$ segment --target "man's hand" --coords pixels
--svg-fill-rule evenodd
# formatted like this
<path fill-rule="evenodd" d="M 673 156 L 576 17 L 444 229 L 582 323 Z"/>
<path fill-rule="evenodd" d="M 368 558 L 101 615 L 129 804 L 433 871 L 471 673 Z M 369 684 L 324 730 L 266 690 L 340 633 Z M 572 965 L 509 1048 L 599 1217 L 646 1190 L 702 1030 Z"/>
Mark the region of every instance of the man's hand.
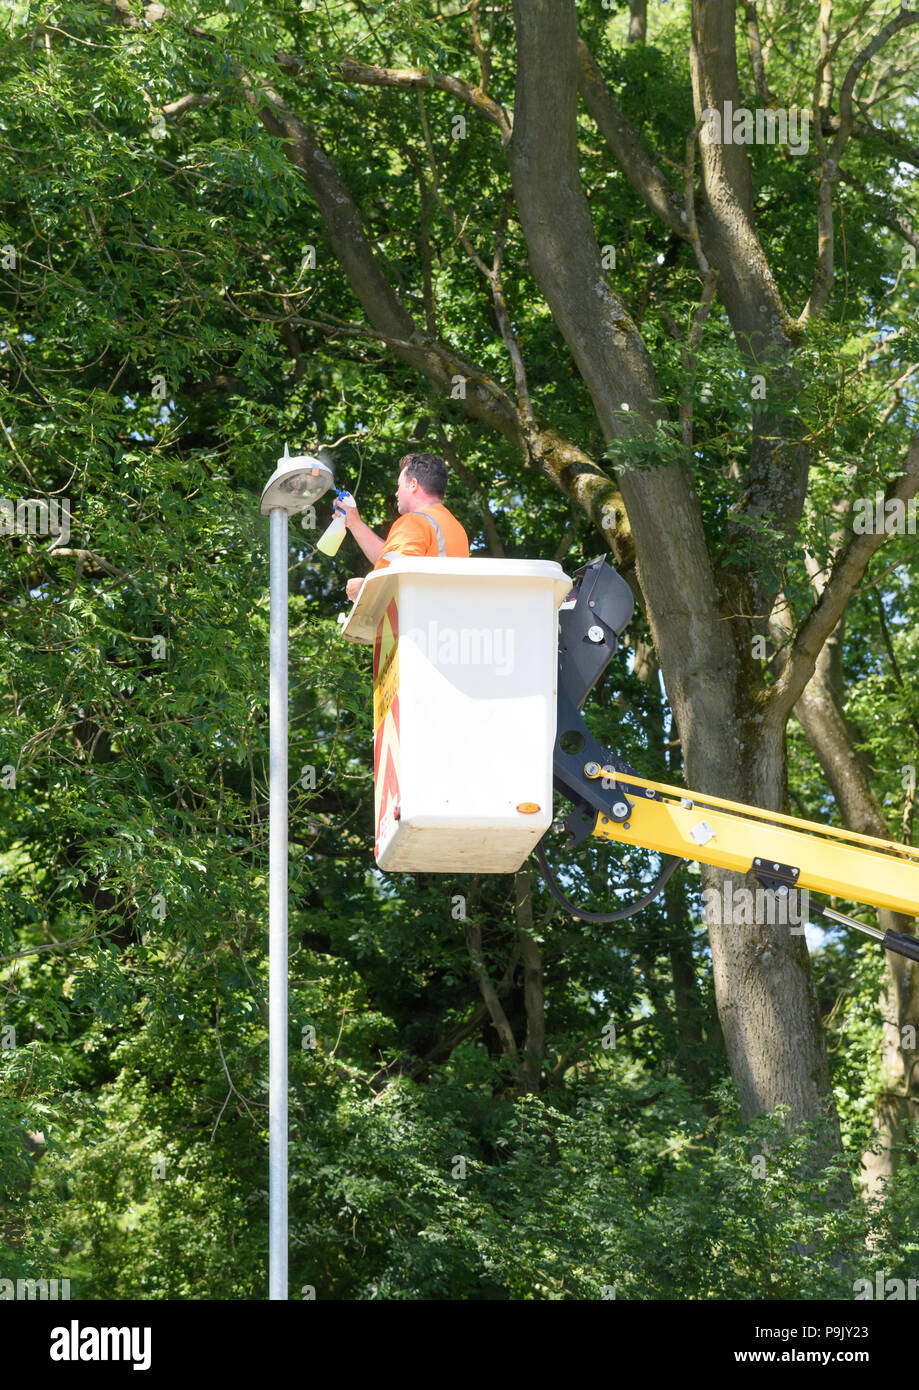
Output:
<path fill-rule="evenodd" d="M 353 530 L 355 522 L 360 522 L 361 520 L 358 509 L 356 504 L 345 506 L 339 503 L 336 510 L 343 512 L 346 527 L 349 531 Z"/>
<path fill-rule="evenodd" d="M 363 577 L 354 577 L 348 580 L 346 587 L 346 594 L 348 599 L 353 603 L 357 599 L 364 582 Z"/>

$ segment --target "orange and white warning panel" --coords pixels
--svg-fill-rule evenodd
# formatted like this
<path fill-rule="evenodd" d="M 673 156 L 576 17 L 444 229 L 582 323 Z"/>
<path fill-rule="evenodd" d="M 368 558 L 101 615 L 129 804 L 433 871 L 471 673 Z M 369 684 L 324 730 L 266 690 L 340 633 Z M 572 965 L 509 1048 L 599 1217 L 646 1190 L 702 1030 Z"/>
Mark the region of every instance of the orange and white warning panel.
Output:
<path fill-rule="evenodd" d="M 483 559 L 400 558 L 368 577 L 341 633 L 345 640 L 374 646 L 373 677 L 375 800 L 375 859 L 387 872 L 513 872 L 521 866 L 551 823 L 558 656 L 558 609 L 573 585 L 556 562 Z"/>

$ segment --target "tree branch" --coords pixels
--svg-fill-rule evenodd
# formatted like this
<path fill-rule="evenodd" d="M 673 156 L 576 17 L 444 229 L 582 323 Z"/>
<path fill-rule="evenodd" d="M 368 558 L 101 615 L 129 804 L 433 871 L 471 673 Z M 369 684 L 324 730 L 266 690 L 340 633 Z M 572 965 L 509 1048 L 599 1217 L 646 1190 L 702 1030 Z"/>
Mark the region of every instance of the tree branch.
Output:
<path fill-rule="evenodd" d="M 647 24 L 647 0 L 629 0 L 630 18 L 627 39 L 627 43 L 642 43 L 646 42 Z"/>
<path fill-rule="evenodd" d="M 743 6 L 747 23 L 748 44 L 756 89 L 762 105 L 767 108 L 773 105 L 774 99 L 769 90 L 765 74 L 765 70 L 756 4 L 756 0 L 743 0 Z"/>
<path fill-rule="evenodd" d="M 448 204 L 441 194 L 436 160 L 427 119 L 423 93 L 419 90 L 418 99 L 422 130 L 432 178 L 432 192 L 439 205 L 450 217 L 453 222 L 457 239 L 461 241 L 470 258 L 489 284 L 499 329 L 510 359 L 515 383 L 518 416 L 529 459 L 533 457 L 536 428 L 536 423 L 528 388 L 522 355 L 518 341 L 511 328 L 500 270 L 503 259 L 506 225 L 513 199 L 511 191 L 506 195 L 495 229 L 495 244 L 491 268 L 482 260 L 467 234 L 454 208 Z"/>
<path fill-rule="evenodd" d="M 855 85 L 867 63 L 893 36 L 904 28 L 919 23 L 919 11 L 901 9 L 872 39 L 857 55 L 849 67 L 840 90 L 839 126 L 834 142 L 831 159 L 837 165 L 854 126 L 853 95 Z"/>
<path fill-rule="evenodd" d="M 515 873 L 515 907 L 524 977 L 524 994 L 526 1018 L 525 1065 L 529 1088 L 534 1094 L 540 1090 L 542 1065 L 545 1054 L 545 1002 L 543 970 L 539 947 L 533 935 L 532 881 L 529 869 L 524 868 Z"/>
<path fill-rule="evenodd" d="M 518 1050 L 515 1038 L 494 986 L 489 978 L 482 951 L 481 928 L 475 922 L 467 922 L 464 928 L 468 951 L 478 983 L 492 1023 L 499 1037 L 504 1052 L 516 1060 L 518 1056 Z"/>
<path fill-rule="evenodd" d="M 134 577 L 121 571 L 112 565 L 103 557 L 88 549 L 52 546 L 46 551 L 47 556 L 77 558 L 81 570 L 89 562 L 97 571 L 126 582 L 132 583 L 136 589 L 140 590 L 140 585 Z"/>
<path fill-rule="evenodd" d="M 474 48 L 479 65 L 480 75 L 479 89 L 486 94 L 491 74 L 490 59 L 482 41 L 479 16 L 480 0 L 472 0 L 470 15 L 470 26 Z"/>
<path fill-rule="evenodd" d="M 598 65 L 587 45 L 578 39 L 578 90 L 586 108 L 621 166 L 633 188 L 662 223 L 680 238 L 689 239 L 690 231 L 685 212 L 681 207 L 677 194 L 653 160 L 638 134 L 626 119 L 604 81 Z"/>
<path fill-rule="evenodd" d="M 816 604 L 800 627 L 768 699 L 771 713 L 784 720 L 793 708 L 813 674 L 820 651 L 841 618 L 849 600 L 861 581 L 871 560 L 886 540 L 886 532 L 852 534 L 833 567 L 832 572 Z M 889 483 L 885 493 L 885 501 L 895 499 L 906 502 L 919 491 L 919 435 L 915 435 L 908 449 L 903 472 Z"/>
<path fill-rule="evenodd" d="M 395 88 L 406 90 L 440 90 L 470 106 L 500 130 L 503 144 L 507 144 L 512 134 L 512 125 L 508 112 L 479 86 L 474 86 L 462 79 L 421 68 L 392 69 L 366 65 L 346 55 L 341 62 L 330 67 L 329 74 L 332 78 L 364 85 Z"/>
<path fill-rule="evenodd" d="M 895 681 L 905 693 L 909 693 L 895 654 L 884 610 L 883 597 L 879 589 L 875 589 L 876 606 L 880 631 L 884 645 Z M 914 715 L 910 713 L 909 722 L 919 742 L 919 722 Z"/>
<path fill-rule="evenodd" d="M 865 141 L 880 141 L 893 149 L 899 161 L 919 169 L 919 146 L 914 145 L 898 132 L 884 129 L 869 122 L 855 122 L 852 127 L 850 138 Z M 829 134 L 839 129 L 839 118 L 831 115 L 824 118 L 824 125 Z"/>
<path fill-rule="evenodd" d="M 456 376 L 473 383 L 461 398 L 466 414 L 494 429 L 527 454 L 526 430 L 512 399 L 486 372 L 441 341 L 419 330 L 383 273 L 365 233 L 359 211 L 333 163 L 306 127 L 268 83 L 254 84 L 243 67 L 229 57 L 249 107 L 256 112 L 266 129 L 282 141 L 286 156 L 301 173 L 323 216 L 335 254 L 373 328 L 352 324 L 335 326 L 287 316 L 270 321 L 308 324 L 329 333 L 376 338 L 443 390 L 451 392 Z M 620 491 L 584 452 L 549 427 L 540 427 L 531 451 L 538 468 L 601 529 L 618 564 L 627 568 L 635 562 L 631 534 Z M 480 90 L 458 79 L 433 77 L 422 70 L 376 69 L 347 58 L 340 68 L 342 79 L 387 86 L 439 87 L 461 98 L 498 126 L 507 146 L 512 127 L 506 111 Z M 282 53 L 274 59 L 284 70 L 301 70 L 302 60 Z M 213 42 L 215 36 L 185 23 L 185 31 Z M 617 526 L 608 525 L 613 515 Z"/>
<path fill-rule="evenodd" d="M 833 188 L 840 178 L 839 162 L 854 127 L 853 93 L 856 82 L 870 59 L 900 30 L 919 22 L 919 12 L 903 9 L 887 23 L 855 57 L 849 67 L 840 90 L 840 111 L 832 148 L 827 151 L 822 131 L 822 120 L 815 123 L 820 159 L 820 169 L 818 189 L 818 249 L 812 291 L 797 321 L 801 325 L 823 312 L 834 284 L 834 229 L 832 199 Z M 836 46 L 831 44 L 821 55 L 814 81 L 814 108 L 820 110 L 820 95 L 824 87 L 823 74 Z"/>
<path fill-rule="evenodd" d="M 821 79 L 820 110 L 828 109 L 832 101 L 833 82 L 833 70 L 830 52 L 830 31 L 832 18 L 833 0 L 820 0 L 820 7 L 818 23 L 819 53 L 819 71 Z"/>
<path fill-rule="evenodd" d="M 684 183 L 685 217 L 689 230 L 689 237 L 704 278 L 702 298 L 694 313 L 688 344 L 680 351 L 684 375 L 684 389 L 679 408 L 681 438 L 688 455 L 692 448 L 693 432 L 693 417 L 692 394 L 698 350 L 705 323 L 709 315 L 718 279 L 718 272 L 710 266 L 701 244 L 695 210 L 695 189 L 694 185 L 695 149 L 700 126 L 698 121 L 686 137 L 685 146 Z"/>
<path fill-rule="evenodd" d="M 201 93 L 190 93 L 160 108 L 163 115 L 169 118 L 182 115 L 185 111 L 194 107 L 210 106 L 220 101 L 220 97 L 215 94 Z"/>
<path fill-rule="evenodd" d="M 919 251 L 919 233 L 909 220 L 901 213 L 888 210 L 882 197 L 873 193 L 867 186 L 854 176 L 840 170 L 840 180 L 855 188 L 864 196 L 877 219 L 897 235 L 901 236 Z"/>

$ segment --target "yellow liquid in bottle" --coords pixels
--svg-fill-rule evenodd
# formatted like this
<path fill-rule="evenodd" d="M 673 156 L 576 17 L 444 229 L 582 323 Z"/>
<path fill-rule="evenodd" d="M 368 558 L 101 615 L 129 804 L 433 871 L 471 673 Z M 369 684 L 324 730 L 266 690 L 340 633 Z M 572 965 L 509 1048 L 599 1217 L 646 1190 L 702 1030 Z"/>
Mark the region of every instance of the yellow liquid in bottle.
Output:
<path fill-rule="evenodd" d="M 346 533 L 346 528 L 343 516 L 337 514 L 316 543 L 317 550 L 326 555 L 333 556 L 337 554 Z"/>

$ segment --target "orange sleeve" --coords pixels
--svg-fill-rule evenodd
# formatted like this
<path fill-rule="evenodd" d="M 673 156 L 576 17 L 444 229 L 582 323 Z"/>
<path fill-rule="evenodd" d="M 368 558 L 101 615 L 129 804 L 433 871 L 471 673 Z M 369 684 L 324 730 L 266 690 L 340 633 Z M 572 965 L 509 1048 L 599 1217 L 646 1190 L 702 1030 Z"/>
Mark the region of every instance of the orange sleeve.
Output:
<path fill-rule="evenodd" d="M 428 523 L 416 517 L 410 512 L 396 519 L 390 528 L 383 550 L 374 567 L 374 571 L 388 567 L 391 554 L 425 557 L 429 552 L 431 529 Z"/>

